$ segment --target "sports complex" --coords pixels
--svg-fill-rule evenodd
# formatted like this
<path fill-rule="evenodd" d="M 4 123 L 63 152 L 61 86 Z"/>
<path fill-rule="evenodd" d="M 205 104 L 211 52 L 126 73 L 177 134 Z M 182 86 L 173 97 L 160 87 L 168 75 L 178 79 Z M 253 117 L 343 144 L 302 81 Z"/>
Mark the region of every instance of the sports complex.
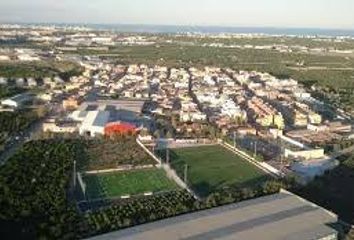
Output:
<path fill-rule="evenodd" d="M 230 187 L 244 188 L 257 186 L 270 179 L 269 175 L 248 161 L 219 144 L 213 145 L 205 145 L 174 148 L 155 151 L 155 155 L 181 180 L 199 197 L 206 197 L 213 192 Z M 78 178 L 79 185 L 84 195 L 84 201 L 98 201 L 108 199 L 119 199 L 150 195 L 182 189 L 181 185 L 172 177 L 170 172 L 156 162 L 156 165 L 151 165 L 152 157 L 148 157 L 141 153 L 136 156 L 143 156 L 136 166 L 118 166 L 121 168 L 86 172 L 79 173 Z M 95 159 L 94 164 L 100 161 L 105 163 L 104 154 L 100 160 Z M 168 163 L 166 163 L 167 154 L 169 154 Z M 136 163 L 135 158 L 129 161 Z M 95 158 L 99 157 L 96 153 Z"/>

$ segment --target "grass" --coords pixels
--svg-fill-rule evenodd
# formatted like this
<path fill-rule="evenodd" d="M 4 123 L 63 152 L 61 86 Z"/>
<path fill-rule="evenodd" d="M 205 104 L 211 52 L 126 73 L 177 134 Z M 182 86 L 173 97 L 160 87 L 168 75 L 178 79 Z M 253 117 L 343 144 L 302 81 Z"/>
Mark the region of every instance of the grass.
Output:
<path fill-rule="evenodd" d="M 188 183 L 194 190 L 202 196 L 206 196 L 214 191 L 228 186 L 247 187 L 251 187 L 259 184 L 265 181 L 269 178 L 265 173 L 245 160 L 220 146 L 204 146 L 200 147 L 174 149 L 170 151 L 171 165 L 183 179 L 185 164 L 188 164 Z"/>
<path fill-rule="evenodd" d="M 100 174 L 95 174 L 85 175 L 83 179 L 87 186 L 87 195 L 89 199 L 108 198 L 118 197 L 126 195 L 133 195 L 142 194 L 148 192 L 154 192 L 167 191 L 172 190 L 177 188 L 177 186 L 172 180 L 168 179 L 164 171 L 160 169 L 148 169 L 144 170 L 137 170 L 121 172 L 110 173 Z"/>

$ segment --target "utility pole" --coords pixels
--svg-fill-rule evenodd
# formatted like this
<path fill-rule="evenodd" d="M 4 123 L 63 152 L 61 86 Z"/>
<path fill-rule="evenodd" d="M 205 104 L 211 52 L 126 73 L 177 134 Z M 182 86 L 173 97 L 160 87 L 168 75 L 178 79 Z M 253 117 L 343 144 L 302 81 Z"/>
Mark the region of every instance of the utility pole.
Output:
<path fill-rule="evenodd" d="M 188 170 L 188 166 L 189 165 L 185 164 L 184 169 L 184 181 L 187 186 L 188 184 L 187 185 L 188 176 L 187 178 Z"/>

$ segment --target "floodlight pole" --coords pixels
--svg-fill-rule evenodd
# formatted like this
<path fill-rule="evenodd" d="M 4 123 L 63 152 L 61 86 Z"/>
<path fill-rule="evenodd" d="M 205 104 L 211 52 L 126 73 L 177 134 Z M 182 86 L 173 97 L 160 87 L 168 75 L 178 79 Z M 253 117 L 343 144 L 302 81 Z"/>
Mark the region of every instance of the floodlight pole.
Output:
<path fill-rule="evenodd" d="M 281 171 L 283 168 L 283 146 L 281 138 L 280 141 L 280 148 L 281 154 L 280 152 L 280 157 Z"/>
<path fill-rule="evenodd" d="M 76 186 L 76 160 L 74 160 L 73 173 L 73 184 L 75 188 Z"/>
<path fill-rule="evenodd" d="M 187 186 L 187 184 L 188 176 L 187 178 L 188 170 L 188 166 L 186 163 L 184 166 L 184 181 Z"/>
<path fill-rule="evenodd" d="M 233 135 L 234 148 L 236 148 L 236 133 L 234 130 Z"/>
<path fill-rule="evenodd" d="M 255 158 L 257 155 L 257 139 L 255 142 L 254 155 Z"/>
<path fill-rule="evenodd" d="M 170 160 L 170 151 L 167 147 L 166 152 L 166 161 L 169 166 Z"/>

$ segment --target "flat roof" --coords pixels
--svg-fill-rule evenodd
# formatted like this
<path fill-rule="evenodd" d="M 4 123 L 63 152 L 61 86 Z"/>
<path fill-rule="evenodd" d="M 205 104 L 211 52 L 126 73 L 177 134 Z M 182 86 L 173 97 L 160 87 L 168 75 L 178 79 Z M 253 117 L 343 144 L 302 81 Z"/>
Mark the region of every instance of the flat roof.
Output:
<path fill-rule="evenodd" d="M 103 127 L 108 123 L 109 117 L 109 112 L 103 111 L 89 111 L 86 116 L 83 122 L 82 121 L 82 126 L 83 128 L 98 127 Z"/>
<path fill-rule="evenodd" d="M 209 240 L 216 239 L 229 240 L 246 239 L 259 240 L 295 239 L 310 240 L 331 235 L 336 235 L 337 231 L 328 226 L 338 221 L 336 215 L 291 193 L 284 191 L 280 193 L 255 199 L 211 209 L 183 215 L 138 226 L 90 238 L 93 240 L 106 240 L 110 239 L 131 240 L 154 240 L 158 239 L 181 240 Z"/>
<path fill-rule="evenodd" d="M 98 100 L 100 101 L 87 102 L 83 102 L 80 106 L 78 110 L 83 111 L 89 111 L 96 110 L 107 111 L 107 110 L 111 111 L 115 109 L 116 110 L 120 110 L 122 109 L 134 112 L 139 113 L 142 111 L 145 101 L 133 100 Z M 94 110 L 92 106 L 96 106 L 94 108 Z"/>

